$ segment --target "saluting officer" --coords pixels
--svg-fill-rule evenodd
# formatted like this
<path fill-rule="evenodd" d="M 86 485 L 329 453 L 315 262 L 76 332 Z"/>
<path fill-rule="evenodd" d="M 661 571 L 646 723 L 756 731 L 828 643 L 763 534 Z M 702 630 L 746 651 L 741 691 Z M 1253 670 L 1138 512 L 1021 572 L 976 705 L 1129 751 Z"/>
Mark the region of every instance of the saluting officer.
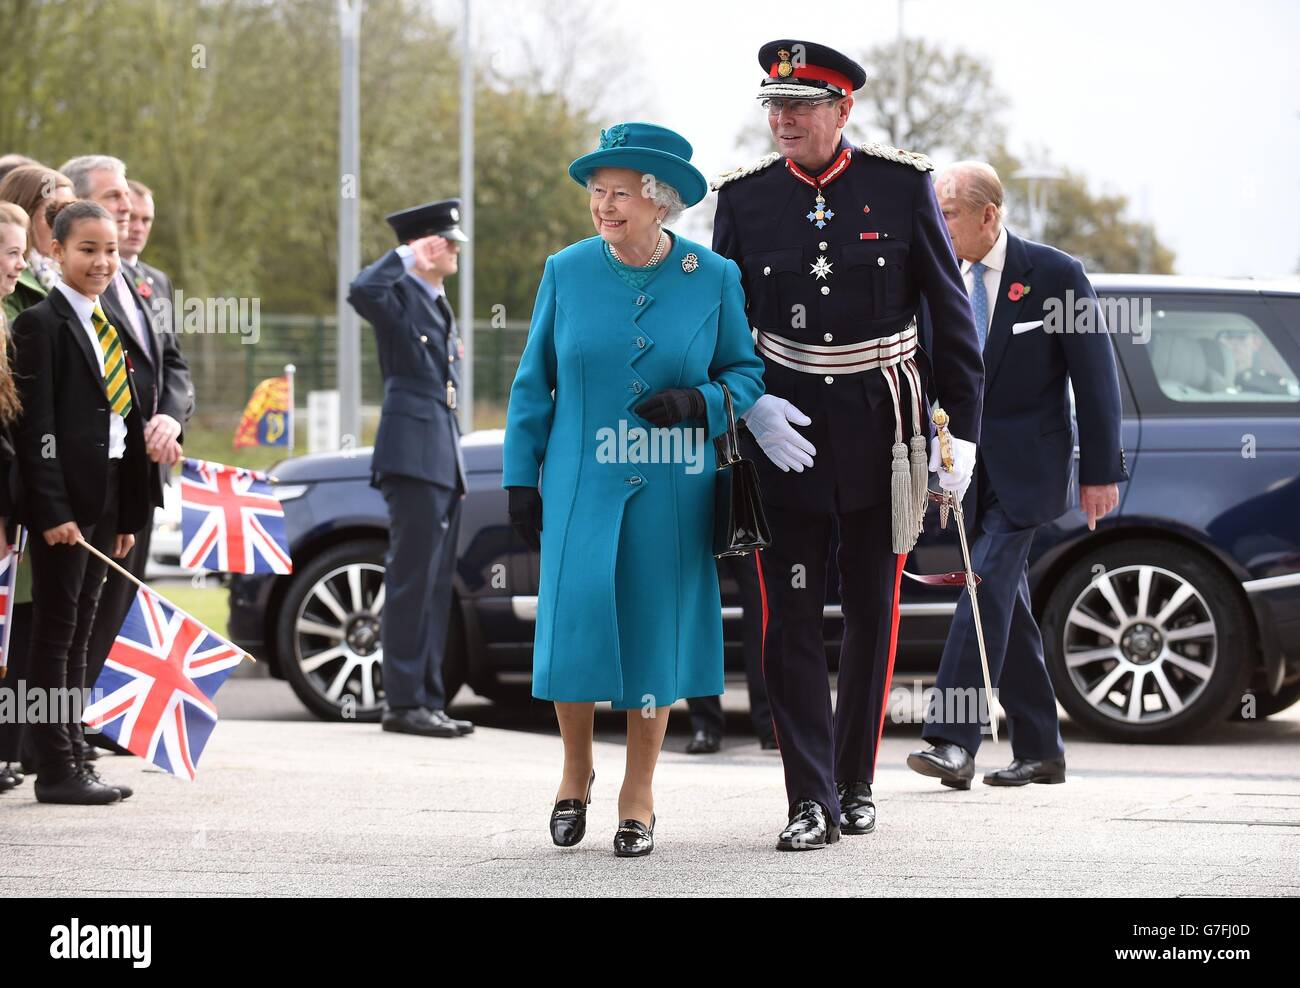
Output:
<path fill-rule="evenodd" d="M 442 672 L 462 501 L 466 488 L 456 408 L 462 345 L 443 286 L 444 278 L 457 272 L 458 245 L 468 239 L 459 228 L 459 200 L 449 199 L 404 210 L 386 217 L 401 244 L 359 274 L 350 287 L 349 303 L 374 327 L 385 391 L 372 462 L 372 484 L 382 491 L 388 506 L 390 523 L 381 632 L 385 702 L 383 730 L 451 738 L 473 731 L 472 724 L 447 717 Z"/>
<path fill-rule="evenodd" d="M 789 823 L 777 840 L 779 850 L 814 849 L 874 829 L 873 779 L 898 631 L 898 590 L 904 561 L 919 529 L 932 457 L 927 457 L 928 397 L 938 398 L 950 415 L 956 456 L 952 472 L 940 470 L 940 484 L 959 491 L 969 482 L 980 415 L 982 365 L 969 301 L 930 179 L 927 157 L 880 144 L 852 145 L 841 135 L 866 74 L 859 64 L 827 46 L 789 39 L 763 45 L 758 59 L 766 75 L 758 94 L 779 150 L 719 178 L 713 248 L 740 264 L 758 350 L 765 360 L 766 393 L 745 416 L 750 433 L 771 462 L 756 458 L 773 541 L 758 563 L 767 603 L 764 668 L 789 801 Z M 828 549 L 835 526 L 839 535 L 838 565 L 844 620 L 836 710 L 832 709 L 822 631 Z M 935 329 L 931 353 L 917 342 L 916 315 L 927 303 Z"/>

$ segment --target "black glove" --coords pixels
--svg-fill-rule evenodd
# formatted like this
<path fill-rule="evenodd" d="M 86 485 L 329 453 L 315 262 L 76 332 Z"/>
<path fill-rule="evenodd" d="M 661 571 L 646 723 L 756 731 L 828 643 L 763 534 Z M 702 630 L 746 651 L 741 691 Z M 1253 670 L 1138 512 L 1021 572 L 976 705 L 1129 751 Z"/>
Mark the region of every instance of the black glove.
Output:
<path fill-rule="evenodd" d="M 507 488 L 508 494 L 508 512 L 511 524 L 517 534 L 533 550 L 540 550 L 540 534 L 542 527 L 542 502 L 539 489 L 531 487 L 512 486 Z"/>
<path fill-rule="evenodd" d="M 706 404 L 703 396 L 697 388 L 683 388 L 662 390 L 634 407 L 636 414 L 651 422 L 654 426 L 662 428 L 675 425 L 688 418 L 700 418 L 706 414 Z"/>

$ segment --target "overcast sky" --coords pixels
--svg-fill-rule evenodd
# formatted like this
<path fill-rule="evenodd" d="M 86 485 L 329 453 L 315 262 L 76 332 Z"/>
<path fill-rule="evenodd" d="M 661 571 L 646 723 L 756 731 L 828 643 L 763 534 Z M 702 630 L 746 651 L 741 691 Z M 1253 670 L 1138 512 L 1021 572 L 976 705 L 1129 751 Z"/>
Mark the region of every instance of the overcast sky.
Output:
<path fill-rule="evenodd" d="M 1006 115 L 1011 151 L 1020 154 L 1043 147 L 1053 162 L 1085 175 L 1093 191 L 1127 194 L 1135 217 L 1153 221 L 1159 237 L 1176 252 L 1179 274 L 1271 276 L 1293 274 L 1300 263 L 1300 7 L 1294 0 L 1189 1 L 1093 0 L 1088 3 L 1033 3 L 1024 0 L 904 0 L 904 30 L 948 49 L 962 48 L 990 63 L 995 83 L 1011 102 Z M 744 121 L 761 116 L 754 95 L 761 74 L 755 57 L 759 45 L 776 37 L 797 37 L 856 52 L 896 36 L 898 0 L 712 2 L 708 0 L 605 0 L 589 7 L 591 35 L 621 39 L 592 57 L 596 63 L 626 66 L 605 73 L 605 102 L 611 117 L 648 120 L 680 130 L 695 146 L 695 163 L 709 176 L 748 160 L 735 149 L 735 136 Z M 516 0 L 475 0 L 477 44 L 508 61 L 517 43 L 570 50 L 574 37 L 554 38 L 555 23 L 519 15 Z M 448 21 L 459 22 L 459 0 L 435 0 Z"/>

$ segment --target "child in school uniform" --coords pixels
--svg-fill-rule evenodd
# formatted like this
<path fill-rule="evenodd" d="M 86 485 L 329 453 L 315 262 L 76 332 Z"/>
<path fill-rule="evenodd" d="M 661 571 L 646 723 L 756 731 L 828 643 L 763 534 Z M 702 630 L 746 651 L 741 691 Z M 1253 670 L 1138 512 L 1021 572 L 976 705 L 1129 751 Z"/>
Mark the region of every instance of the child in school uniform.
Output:
<path fill-rule="evenodd" d="M 14 374 L 22 409 L 15 440 L 19 488 L 18 518 L 29 527 L 34 602 L 30 651 L 31 685 L 55 698 L 57 690 L 82 691 L 95 684 L 85 682 L 87 642 L 107 565 L 77 542 L 82 538 L 100 551 L 121 558 L 132 548 L 134 532 L 142 528 L 151 513 L 142 414 L 118 331 L 106 317 L 98 296 L 109 287 L 119 265 L 117 226 L 108 212 L 94 201 L 78 200 L 50 205 L 54 257 L 62 272 L 45 299 L 22 312 L 13 323 Z M 80 710 L 73 706 L 64 717 L 29 726 L 37 764 L 36 799 L 45 802 L 97 805 L 115 802 L 132 794 L 128 786 L 106 784 L 82 757 Z"/>

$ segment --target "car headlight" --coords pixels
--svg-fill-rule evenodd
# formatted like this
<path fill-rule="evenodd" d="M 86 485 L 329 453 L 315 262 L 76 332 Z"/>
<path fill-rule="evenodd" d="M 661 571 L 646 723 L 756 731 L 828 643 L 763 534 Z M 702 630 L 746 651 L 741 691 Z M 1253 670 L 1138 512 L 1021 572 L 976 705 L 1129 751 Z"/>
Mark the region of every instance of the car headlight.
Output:
<path fill-rule="evenodd" d="M 295 499 L 304 495 L 309 490 L 309 485 L 292 485 L 276 484 L 272 486 L 272 492 L 275 497 L 282 502 Z"/>

